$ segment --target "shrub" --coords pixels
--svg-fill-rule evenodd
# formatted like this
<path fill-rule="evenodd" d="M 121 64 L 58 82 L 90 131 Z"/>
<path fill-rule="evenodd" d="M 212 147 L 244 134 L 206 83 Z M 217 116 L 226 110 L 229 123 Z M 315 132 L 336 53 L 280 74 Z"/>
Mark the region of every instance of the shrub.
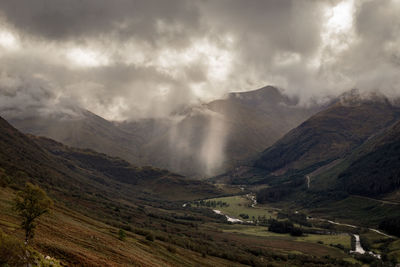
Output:
<path fill-rule="evenodd" d="M 239 215 L 241 218 L 245 219 L 249 219 L 249 215 L 247 214 L 243 214 L 243 213 Z"/>
<path fill-rule="evenodd" d="M 293 236 L 301 236 L 303 233 L 302 229 L 295 227 L 294 226 L 292 222 L 288 221 L 280 221 L 273 219 L 271 221 L 270 219 L 269 231 L 277 233 L 289 233 Z"/>
<path fill-rule="evenodd" d="M 118 238 L 122 241 L 124 241 L 126 238 L 126 234 L 124 230 L 122 229 L 120 229 L 118 233 Z"/>
<path fill-rule="evenodd" d="M 24 244 L 20 241 L 13 237 L 9 236 L 5 234 L 0 230 L 0 266 L 21 266 L 26 264 L 33 263 L 33 252 L 26 248 Z"/>
<path fill-rule="evenodd" d="M 153 234 L 150 232 L 146 235 L 146 240 L 150 241 L 154 241 L 154 239 L 155 239 Z"/>

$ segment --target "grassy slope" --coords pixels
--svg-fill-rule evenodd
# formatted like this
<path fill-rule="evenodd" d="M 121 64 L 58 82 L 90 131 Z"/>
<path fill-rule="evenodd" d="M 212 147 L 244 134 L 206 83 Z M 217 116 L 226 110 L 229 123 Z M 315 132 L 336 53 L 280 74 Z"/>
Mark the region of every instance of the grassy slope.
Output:
<path fill-rule="evenodd" d="M 102 266 L 125 266 L 129 265 L 138 266 L 192 266 L 197 264 L 203 266 L 238 266 L 240 265 L 219 258 L 211 257 L 204 258 L 198 253 L 185 249 L 157 240 L 153 242 L 147 241 L 144 236 L 128 232 L 126 240 L 122 241 L 118 239 L 118 231 L 119 229 L 92 219 L 65 207 L 63 205 L 57 204 L 51 214 L 43 216 L 40 220 L 33 246 L 45 255 L 50 255 L 69 265 Z M 1 188 L 0 191 L 0 226 L 5 232 L 23 239 L 23 232 L 18 227 L 19 219 L 12 209 L 10 200 L 13 198 L 15 192 L 10 189 Z"/>
<path fill-rule="evenodd" d="M 282 206 L 286 205 L 307 208 L 319 215 L 323 215 L 349 222 L 376 227 L 385 218 L 400 215 L 399 195 L 395 189 L 399 187 L 398 175 L 400 163 L 398 156 L 400 125 L 398 121 L 399 109 L 390 105 L 386 102 L 368 102 L 358 105 L 343 105 L 338 103 L 329 109 L 319 113 L 290 133 L 265 152 L 270 157 L 276 156 L 268 162 L 265 157 L 262 162 L 271 167 L 298 167 L 297 176 L 303 177 L 304 183 L 294 184 L 292 190 L 287 192 L 281 191 L 290 175 L 274 178 L 274 182 L 281 180 L 281 184 L 269 184 L 273 187 L 268 192 L 281 192 Z M 340 160 L 332 162 L 330 166 L 326 165 L 319 169 L 315 164 L 325 161 L 329 162 L 339 156 Z M 310 176 L 310 189 L 306 185 L 306 175 Z M 357 195 L 363 195 L 371 198 L 362 197 Z M 277 170 L 273 168 L 269 171 Z"/>
<path fill-rule="evenodd" d="M 315 115 L 295 129 L 291 131 L 275 144 L 271 147 L 264 151 L 260 158 L 256 161 L 255 165 L 271 172 L 281 169 L 304 169 L 310 166 L 323 162 L 328 162 L 343 156 L 361 144 L 370 136 L 380 130 L 390 125 L 400 117 L 400 109 L 392 106 L 385 102 L 365 102 L 355 105 L 345 105 L 340 102 L 338 102 L 327 109 Z"/>
<path fill-rule="evenodd" d="M 123 160 L 88 150 L 75 149 L 45 138 L 29 137 L 19 132 L 0 118 L 0 164 L 1 172 L 12 177 L 14 183 L 20 184 L 27 180 L 33 180 L 53 192 L 63 196 L 65 195 L 82 196 L 82 192 L 89 195 L 95 191 L 105 198 L 114 197 L 132 199 L 143 196 L 150 198 L 179 199 L 183 200 L 193 195 L 192 198 L 211 196 L 221 192 L 214 187 L 203 182 L 187 180 L 183 177 L 166 171 L 149 167 L 140 168 L 131 165 Z M 170 191 L 167 186 L 175 189 Z"/>

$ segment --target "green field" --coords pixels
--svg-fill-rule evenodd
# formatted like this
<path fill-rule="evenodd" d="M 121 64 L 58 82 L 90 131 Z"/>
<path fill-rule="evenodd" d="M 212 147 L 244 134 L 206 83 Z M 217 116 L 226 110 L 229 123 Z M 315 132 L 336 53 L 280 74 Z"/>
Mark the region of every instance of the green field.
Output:
<path fill-rule="evenodd" d="M 332 245 L 340 245 L 347 249 L 351 250 L 351 237 L 347 234 L 327 235 L 307 234 L 300 237 L 294 237 L 289 234 L 282 234 L 270 232 L 266 226 L 260 226 L 237 224 L 217 224 L 219 229 L 226 233 L 238 234 L 263 237 L 272 240 L 280 240 L 284 242 L 298 242 L 311 243 L 326 247 L 332 247 Z M 276 218 L 277 216 L 278 210 L 266 205 L 256 205 L 255 207 L 251 207 L 252 201 L 248 196 L 244 195 L 236 196 L 209 199 L 209 201 L 220 201 L 229 204 L 229 206 L 217 206 L 216 208 L 210 207 L 210 208 L 219 210 L 230 217 L 240 218 L 239 214 L 249 214 L 249 221 L 253 217 L 264 216 L 267 218 Z"/>
<path fill-rule="evenodd" d="M 225 232 L 228 232 L 242 234 L 253 235 L 267 237 L 277 238 L 287 240 L 307 242 L 316 243 L 327 245 L 334 245 L 341 244 L 344 248 L 351 249 L 351 239 L 348 234 L 326 235 L 309 234 L 299 237 L 294 237 L 289 234 L 281 234 L 269 232 L 267 227 L 259 226 L 253 226 L 247 225 L 235 224 L 233 225 L 225 225 L 220 228 Z"/>
<path fill-rule="evenodd" d="M 264 216 L 268 219 L 269 218 L 276 218 L 277 210 L 273 208 L 266 205 L 261 205 L 257 204 L 255 207 L 251 207 L 252 201 L 245 195 L 239 195 L 241 196 L 235 196 L 210 199 L 208 200 L 212 201 L 221 201 L 230 205 L 228 206 L 218 206 L 214 209 L 220 210 L 223 213 L 231 217 L 237 218 L 241 219 L 239 215 L 241 214 L 245 214 L 249 215 L 249 220 L 252 220 L 252 217 L 256 218 Z"/>

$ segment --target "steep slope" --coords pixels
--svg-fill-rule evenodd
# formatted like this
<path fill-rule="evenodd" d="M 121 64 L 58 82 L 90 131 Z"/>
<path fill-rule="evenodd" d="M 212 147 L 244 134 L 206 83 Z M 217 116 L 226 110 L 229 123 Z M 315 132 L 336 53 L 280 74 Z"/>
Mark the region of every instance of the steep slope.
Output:
<path fill-rule="evenodd" d="M 231 93 L 226 100 L 214 101 L 208 105 L 211 110 L 223 114 L 229 124 L 229 133 L 227 138 L 226 153 L 228 158 L 232 159 L 233 162 L 238 163 L 242 161 L 251 159 L 257 155 L 262 149 L 271 145 L 291 129 L 295 127 L 315 113 L 321 108 L 317 106 L 309 108 L 297 106 L 298 102 L 283 95 L 278 89 L 268 86 L 254 91 L 239 93 Z"/>
<path fill-rule="evenodd" d="M 60 113 L 43 116 L 38 115 L 27 117 L 11 117 L 9 120 L 11 124 L 22 132 L 40 136 L 44 136 L 74 147 L 87 149 L 88 148 L 113 156 L 120 157 L 134 164 L 142 165 L 143 161 L 140 156 L 140 146 L 143 141 L 140 136 L 132 132 L 125 131 L 117 127 L 112 123 L 86 110 L 75 108 L 74 114 L 64 114 Z"/>
<path fill-rule="evenodd" d="M 89 150 L 84 150 L 68 147 L 49 139 L 32 136 L 26 136 L 15 129 L 4 120 L 0 118 L 0 166 L 7 175 L 13 177 L 16 183 L 22 183 L 28 180 L 32 180 L 56 191 L 72 194 L 74 193 L 99 191 L 110 197 L 122 196 L 132 200 L 132 192 L 136 192 L 136 198 L 146 193 L 155 198 L 194 198 L 202 196 L 212 195 L 218 191 L 208 184 L 197 181 L 187 181 L 184 177 L 162 170 L 149 167 L 140 168 L 132 166 L 128 162 Z M 165 185 L 174 185 L 173 190 L 169 190 Z M 154 190 L 158 185 L 162 190 L 158 192 Z"/>
<path fill-rule="evenodd" d="M 400 117 L 400 108 L 391 105 L 386 99 L 375 98 L 370 100 L 345 101 L 341 100 L 332 105 L 327 109 L 318 113 L 287 134 L 280 140 L 271 147 L 264 151 L 260 157 L 255 163 L 255 166 L 263 169 L 269 172 L 274 172 L 281 175 L 290 169 L 303 169 L 310 168 L 315 169 L 336 159 L 343 157 L 348 153 L 365 142 L 370 136 L 389 126 Z"/>
<path fill-rule="evenodd" d="M 297 101 L 284 96 L 279 90 L 270 86 L 248 92 L 229 94 L 226 99 L 218 100 L 195 107 L 189 107 L 164 118 L 139 120 L 134 122 L 112 123 L 87 111 L 79 110 L 79 116 L 67 116 L 55 115 L 47 117 L 12 118 L 11 122 L 15 127 L 24 132 L 48 137 L 71 146 L 92 149 L 110 155 L 119 157 L 136 165 L 150 165 L 171 170 L 189 176 L 197 178 L 217 174 L 248 161 L 252 159 L 266 147 L 270 146 L 288 131 L 318 111 L 319 107 L 306 108 L 297 106 Z"/>
<path fill-rule="evenodd" d="M 345 191 L 351 194 L 373 197 L 383 197 L 387 194 L 395 191 L 400 188 L 400 121 L 397 121 L 396 123 L 371 138 L 345 158 L 336 166 L 330 170 L 326 171 L 315 177 L 315 183 L 322 183 L 325 177 L 330 176 L 330 179 L 335 179 L 338 181 L 333 185 L 336 189 Z M 395 194 L 392 198 L 395 200 L 400 200 L 399 196 Z"/>

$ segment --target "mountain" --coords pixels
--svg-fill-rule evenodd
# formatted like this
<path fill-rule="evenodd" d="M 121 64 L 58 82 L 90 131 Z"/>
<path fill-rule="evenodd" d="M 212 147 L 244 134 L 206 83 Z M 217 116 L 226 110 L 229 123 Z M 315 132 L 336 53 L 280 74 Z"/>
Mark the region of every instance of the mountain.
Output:
<path fill-rule="evenodd" d="M 266 149 L 252 165 L 238 168 L 226 175 L 232 177 L 227 181 L 243 184 L 263 184 L 257 195 L 257 199 L 260 203 L 269 202 L 275 202 L 282 206 L 289 205 L 297 210 L 305 209 L 317 216 L 325 216 L 329 218 L 335 218 L 352 223 L 362 223 L 369 226 L 386 225 L 383 229 L 389 229 L 393 233 L 397 232 L 399 227 L 393 227 L 400 217 L 400 136 L 400 107 L 392 104 L 384 97 L 375 95 L 363 98 L 353 94 L 346 95 L 289 132 L 272 146 Z M 216 177 L 221 179 L 226 177 Z"/>
<path fill-rule="evenodd" d="M 21 184 L 28 180 L 38 183 L 56 192 L 69 195 L 83 191 L 87 194 L 94 191 L 102 192 L 105 196 L 132 199 L 145 195 L 149 198 L 170 199 L 185 199 L 215 195 L 219 191 L 213 187 L 203 182 L 188 180 L 184 177 L 167 171 L 150 167 L 136 167 L 121 159 L 102 154 L 88 149 L 84 150 L 67 146 L 50 139 L 28 135 L 24 135 L 7 123 L 4 119 L 0 118 L 0 167 L 4 173 L 13 178 L 13 183 Z M 136 196 L 131 198 L 134 191 Z"/>
<path fill-rule="evenodd" d="M 96 115 L 89 111 L 74 107 L 73 113 L 71 114 L 61 112 L 47 115 L 40 115 L 35 113 L 31 116 L 22 116 L 24 117 L 13 116 L 8 119 L 14 127 L 25 133 L 28 133 L 39 136 L 44 136 L 74 147 L 92 149 L 113 156 L 119 157 L 136 164 L 141 165 L 142 161 L 140 157 L 140 144 L 143 142 L 140 136 L 132 132 L 125 131 L 117 127 L 112 123 Z"/>
<path fill-rule="evenodd" d="M 363 153 L 358 153 L 357 157 L 351 160 L 350 166 L 338 176 L 339 183 L 343 185 L 344 190 L 352 194 L 356 194 L 368 196 L 378 196 L 392 192 L 400 188 L 400 121 L 386 131 L 383 135 L 372 139 L 360 149 Z M 399 195 L 396 200 L 400 200 Z M 367 146 L 373 148 L 367 149 Z"/>
<path fill-rule="evenodd" d="M 255 162 L 254 166 L 262 169 L 270 173 L 283 174 L 290 169 L 304 169 L 308 168 L 315 169 L 330 162 L 343 157 L 362 144 L 373 135 L 394 123 L 400 116 L 400 108 L 392 105 L 385 98 L 357 99 L 352 98 L 348 99 L 342 99 L 333 104 L 328 108 L 313 116 L 299 126 L 288 133 L 271 147 L 267 148 Z"/>
<path fill-rule="evenodd" d="M 400 194 L 397 192 L 400 188 L 400 119 L 394 124 L 368 139 L 365 143 L 353 151 L 329 170 L 320 173 L 313 178 L 315 187 L 322 183 L 328 175 L 331 180 L 337 180 L 330 187 L 345 191 L 351 194 L 377 198 L 382 198 L 397 202 L 400 202 Z"/>
<path fill-rule="evenodd" d="M 254 91 L 239 93 L 233 93 L 229 94 L 227 99 L 212 102 L 207 106 L 214 111 L 223 114 L 229 124 L 229 133 L 227 137 L 226 154 L 229 159 L 237 165 L 242 162 L 254 158 L 262 149 L 271 145 L 291 129 L 295 127 L 316 112 L 322 107 L 316 106 L 310 108 L 298 106 L 298 100 L 290 98 L 284 95 L 275 87 L 268 86 Z"/>
<path fill-rule="evenodd" d="M 92 149 L 113 156 L 119 157 L 136 165 L 150 165 L 161 168 L 165 168 L 187 176 L 199 178 L 220 173 L 253 159 L 266 147 L 271 145 L 291 129 L 321 109 L 317 106 L 309 108 L 298 106 L 298 100 L 287 97 L 275 87 L 268 86 L 254 91 L 239 93 L 231 93 L 225 98 L 201 105 L 187 108 L 177 111 L 169 117 L 150 119 L 144 119 L 131 122 L 110 122 L 88 111 L 80 110 L 79 116 L 64 116 L 56 115 L 44 117 L 36 115 L 28 118 L 12 117 L 10 121 L 15 127 L 24 132 L 47 137 L 75 147 Z"/>

